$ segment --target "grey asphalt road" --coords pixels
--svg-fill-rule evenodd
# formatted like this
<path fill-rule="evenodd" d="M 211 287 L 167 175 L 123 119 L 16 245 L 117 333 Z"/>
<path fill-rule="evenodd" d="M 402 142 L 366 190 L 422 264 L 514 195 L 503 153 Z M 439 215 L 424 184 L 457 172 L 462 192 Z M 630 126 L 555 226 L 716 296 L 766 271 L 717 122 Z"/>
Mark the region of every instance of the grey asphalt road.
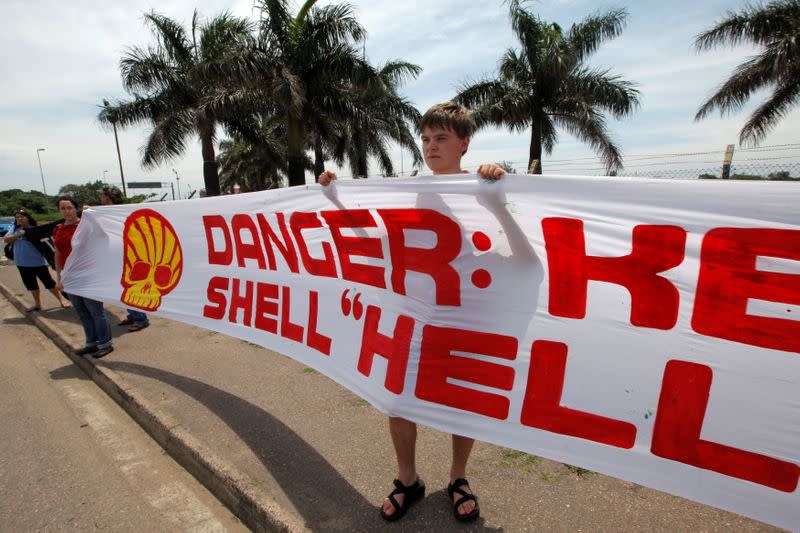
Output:
<path fill-rule="evenodd" d="M 202 486 L 169 458 L 137 425 L 74 364 L 4 299 L 0 298 L 0 423 L 3 432 L 0 442 L 0 531 L 96 531 L 248 531 L 245 527 Z"/>
<path fill-rule="evenodd" d="M 482 512 L 478 522 L 465 526 L 454 521 L 445 491 L 449 472 L 449 435 L 421 426 L 417 448 L 418 468 L 428 487 L 427 496 L 398 523 L 388 525 L 379 518 L 378 506 L 389 491 L 396 469 L 385 417 L 362 400 L 324 376 L 280 354 L 234 338 L 153 316 L 150 327 L 134 334 L 114 325 L 115 352 L 96 363 L 95 373 L 109 371 L 130 392 L 147 401 L 148 408 L 171 421 L 171 430 L 190 437 L 210 463 L 219 465 L 227 480 L 272 509 L 294 531 L 505 531 L 622 531 L 627 532 L 780 531 L 760 522 L 631 483 L 482 442 L 477 442 L 466 474 L 479 496 Z M 38 324 L 58 329 L 58 339 L 79 347 L 84 336 L 72 310 L 60 310 L 50 294 L 42 295 L 46 310 L 37 315 Z M 14 267 L 0 267 L 0 283 L 12 299 L 27 305 L 30 300 Z M 0 330 L 0 347 L 10 335 L 19 335 L 24 321 L 17 321 L 12 331 Z M 109 306 L 113 325 L 124 316 L 124 310 Z M 62 354 L 59 367 L 70 367 L 70 360 Z M 7 513 L 1 501 L 0 513 Z"/>

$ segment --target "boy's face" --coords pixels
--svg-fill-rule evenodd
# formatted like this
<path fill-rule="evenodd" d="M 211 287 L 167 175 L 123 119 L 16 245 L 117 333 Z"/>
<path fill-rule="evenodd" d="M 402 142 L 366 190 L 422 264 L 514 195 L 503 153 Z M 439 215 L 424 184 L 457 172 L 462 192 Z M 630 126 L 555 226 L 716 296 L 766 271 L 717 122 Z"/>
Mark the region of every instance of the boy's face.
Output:
<path fill-rule="evenodd" d="M 422 131 L 423 154 L 426 164 L 435 174 L 461 173 L 461 156 L 468 149 L 470 137 L 461 138 L 451 129 L 425 127 Z"/>

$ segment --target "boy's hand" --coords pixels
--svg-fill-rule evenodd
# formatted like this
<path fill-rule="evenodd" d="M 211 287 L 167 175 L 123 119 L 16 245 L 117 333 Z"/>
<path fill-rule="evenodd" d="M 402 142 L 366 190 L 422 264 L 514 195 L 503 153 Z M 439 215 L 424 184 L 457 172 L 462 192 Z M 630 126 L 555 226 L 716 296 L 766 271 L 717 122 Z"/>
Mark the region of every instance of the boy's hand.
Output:
<path fill-rule="evenodd" d="M 85 204 L 83 205 L 81 210 L 84 211 L 85 211 L 91 208 L 92 207 L 86 204 Z"/>
<path fill-rule="evenodd" d="M 323 186 L 329 185 L 331 181 L 338 179 L 336 173 L 329 171 L 325 171 L 319 175 L 318 179 L 318 183 Z"/>
<path fill-rule="evenodd" d="M 489 180 L 496 180 L 501 178 L 506 172 L 503 168 L 496 164 L 492 163 L 488 163 L 478 166 L 477 173 L 483 178 Z"/>

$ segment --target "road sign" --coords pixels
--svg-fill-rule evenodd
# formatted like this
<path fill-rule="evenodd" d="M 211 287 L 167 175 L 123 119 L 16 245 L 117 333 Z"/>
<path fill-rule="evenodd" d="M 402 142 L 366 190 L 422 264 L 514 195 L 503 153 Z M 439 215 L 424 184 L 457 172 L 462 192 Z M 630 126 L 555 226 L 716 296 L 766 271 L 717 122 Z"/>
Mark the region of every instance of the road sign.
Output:
<path fill-rule="evenodd" d="M 127 185 L 128 188 L 137 189 L 142 188 L 162 188 L 162 182 L 128 182 Z"/>

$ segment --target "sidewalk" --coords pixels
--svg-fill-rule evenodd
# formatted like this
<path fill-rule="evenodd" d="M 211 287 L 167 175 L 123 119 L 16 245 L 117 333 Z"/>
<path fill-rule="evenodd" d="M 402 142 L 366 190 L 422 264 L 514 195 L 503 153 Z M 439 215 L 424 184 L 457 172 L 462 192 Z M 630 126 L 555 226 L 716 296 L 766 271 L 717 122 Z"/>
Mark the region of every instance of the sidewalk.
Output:
<path fill-rule="evenodd" d="M 436 531 L 455 530 L 530 531 L 780 531 L 775 528 L 732 514 L 630 483 L 484 443 L 476 443 L 467 476 L 480 498 L 482 517 L 477 523 L 465 526 L 454 521 L 445 491 L 449 469 L 449 436 L 420 426 L 418 446 L 418 470 L 428 486 L 428 495 L 396 525 L 383 522 L 376 511 L 395 475 L 394 457 L 385 417 L 364 401 L 318 373 L 272 351 L 210 331 L 151 316 L 151 327 L 136 333 L 114 326 L 115 351 L 101 361 L 70 357 L 172 455 L 253 530 L 316 531 Z M 27 316 L 64 350 L 81 345 L 84 337 L 73 310 L 60 310 L 51 294 L 42 292 L 45 311 Z M 0 266 L 0 292 L 22 310 L 31 302 L 13 265 Z M 110 307 L 113 325 L 124 317 L 124 309 Z"/>

